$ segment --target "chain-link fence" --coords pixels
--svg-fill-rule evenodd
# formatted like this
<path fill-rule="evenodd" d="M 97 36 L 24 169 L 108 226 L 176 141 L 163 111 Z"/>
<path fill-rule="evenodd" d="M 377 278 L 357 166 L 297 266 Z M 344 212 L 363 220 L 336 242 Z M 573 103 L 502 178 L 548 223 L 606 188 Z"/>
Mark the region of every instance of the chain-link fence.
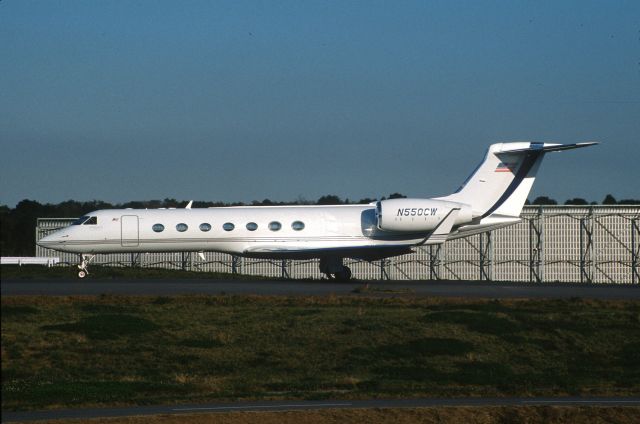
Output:
<path fill-rule="evenodd" d="M 640 284 L 640 206 L 525 206 L 520 223 L 493 231 L 449 241 L 443 245 L 418 247 L 414 253 L 372 262 L 349 260 L 344 261 L 352 270 L 354 278 L 366 280 L 377 279 L 406 280 L 481 280 L 535 282 L 578 282 Z M 96 256 L 92 264 L 169 268 L 199 271 L 226 272 L 297 279 L 304 278 L 321 279 L 317 260 L 266 260 L 243 258 L 223 253 L 205 252 L 203 261 L 196 252 L 177 253 L 105 254 Z M 74 218 L 41 218 L 37 220 L 36 241 L 52 231 L 69 225 Z M 78 255 L 54 251 L 36 246 L 36 256 L 58 256 L 63 263 L 75 264 L 79 262 Z"/>

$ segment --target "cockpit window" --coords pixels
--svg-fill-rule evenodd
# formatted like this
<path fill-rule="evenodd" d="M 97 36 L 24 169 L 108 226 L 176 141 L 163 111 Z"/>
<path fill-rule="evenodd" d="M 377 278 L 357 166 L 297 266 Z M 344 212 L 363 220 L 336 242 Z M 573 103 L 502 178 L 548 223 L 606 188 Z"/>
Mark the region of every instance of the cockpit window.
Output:
<path fill-rule="evenodd" d="M 94 217 L 91 217 L 86 221 L 82 224 L 85 225 L 97 225 L 97 217 L 93 216 Z"/>
<path fill-rule="evenodd" d="M 88 216 L 83 216 L 73 221 L 71 225 L 81 225 L 91 217 Z"/>

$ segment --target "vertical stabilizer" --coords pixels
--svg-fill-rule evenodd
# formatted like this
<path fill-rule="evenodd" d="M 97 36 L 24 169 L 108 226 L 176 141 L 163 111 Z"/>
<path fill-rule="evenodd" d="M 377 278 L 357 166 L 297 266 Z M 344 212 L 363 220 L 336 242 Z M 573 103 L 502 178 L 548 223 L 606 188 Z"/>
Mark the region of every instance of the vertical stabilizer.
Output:
<path fill-rule="evenodd" d="M 585 147 L 596 143 L 563 144 L 523 142 L 494 144 L 490 146 L 482 163 L 456 192 L 440 199 L 471 205 L 474 218 L 492 216 L 518 217 L 534 182 L 536 174 L 546 152 L 566 150 L 576 148 Z"/>

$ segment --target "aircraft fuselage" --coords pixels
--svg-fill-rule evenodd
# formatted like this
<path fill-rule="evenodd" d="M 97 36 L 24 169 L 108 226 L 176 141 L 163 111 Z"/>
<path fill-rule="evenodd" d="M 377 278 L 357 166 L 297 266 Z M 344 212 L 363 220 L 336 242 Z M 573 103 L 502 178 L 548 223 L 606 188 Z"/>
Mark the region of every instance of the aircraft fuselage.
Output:
<path fill-rule="evenodd" d="M 42 246 L 64 251 L 89 254 L 104 253 L 136 252 L 215 251 L 247 256 L 290 258 L 319 256 L 318 252 L 329 247 L 334 250 L 363 250 L 375 247 L 388 248 L 409 247 L 423 242 L 430 231 L 414 231 L 401 233 L 384 231 L 377 228 L 376 205 L 346 205 L 342 206 L 276 206 L 230 207 L 199 209 L 125 209 L 103 210 L 90 213 L 87 217 L 95 217 L 94 222 L 79 223 L 63 229 L 39 241 Z M 436 225 L 448 211 L 444 208 L 430 208 L 428 215 L 402 215 L 400 219 L 411 220 L 428 218 Z"/>

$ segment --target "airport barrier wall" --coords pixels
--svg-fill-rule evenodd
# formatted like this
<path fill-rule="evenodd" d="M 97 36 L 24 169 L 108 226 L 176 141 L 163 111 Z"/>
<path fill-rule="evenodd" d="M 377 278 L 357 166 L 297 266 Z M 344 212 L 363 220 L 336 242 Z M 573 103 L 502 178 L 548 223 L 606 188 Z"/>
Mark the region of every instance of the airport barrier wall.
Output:
<path fill-rule="evenodd" d="M 497 230 L 449 241 L 443 245 L 418 247 L 414 253 L 372 262 L 345 259 L 356 279 L 425 280 L 474 280 L 530 282 L 571 282 L 640 284 L 640 206 L 617 206 L 525 206 L 521 215 L 522 222 Z M 184 253 L 112 254 L 97 255 L 92 264 L 167 268 L 214 272 L 224 272 L 298 279 L 321 279 L 317 260 L 292 261 L 248 259 L 221 253 L 205 252 L 204 262 L 196 252 Z M 55 230 L 69 225 L 75 218 L 38 218 L 36 230 L 36 241 Z M 61 263 L 79 264 L 78 256 L 36 246 L 36 256 L 60 257 Z"/>

